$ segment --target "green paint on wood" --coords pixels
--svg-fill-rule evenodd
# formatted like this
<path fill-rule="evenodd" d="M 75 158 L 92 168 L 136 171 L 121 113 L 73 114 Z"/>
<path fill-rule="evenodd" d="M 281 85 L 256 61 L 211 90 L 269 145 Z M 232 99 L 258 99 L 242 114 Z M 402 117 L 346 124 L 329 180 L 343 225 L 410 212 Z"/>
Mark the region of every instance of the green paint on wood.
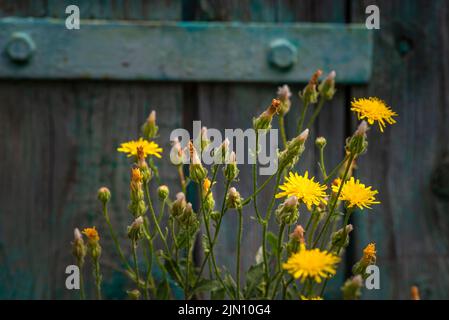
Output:
<path fill-rule="evenodd" d="M 305 82 L 317 68 L 327 71 L 336 70 L 341 83 L 363 83 L 369 80 L 371 72 L 372 33 L 362 25 L 326 24 L 296 24 L 192 22 L 116 22 L 96 20 L 82 20 L 80 30 L 67 30 L 63 20 L 45 19 L 2 18 L 0 22 L 0 48 L 9 49 L 17 31 L 28 36 L 37 48 L 26 60 L 18 62 L 9 55 L 2 55 L 0 59 L 0 78 L 56 79 L 89 79 L 168 80 L 276 82 L 280 81 Z"/>

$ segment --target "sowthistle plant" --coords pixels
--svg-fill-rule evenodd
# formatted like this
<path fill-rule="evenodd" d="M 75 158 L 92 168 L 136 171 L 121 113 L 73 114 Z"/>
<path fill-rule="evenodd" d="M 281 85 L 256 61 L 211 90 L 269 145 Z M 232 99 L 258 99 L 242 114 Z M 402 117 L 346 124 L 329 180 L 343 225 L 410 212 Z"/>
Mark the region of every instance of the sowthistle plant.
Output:
<path fill-rule="evenodd" d="M 142 135 L 139 139 L 123 143 L 117 150 L 132 159 L 130 171 L 130 199 L 128 207 L 131 214 L 129 227 L 120 229 L 121 236 L 126 230 L 130 241 L 131 259 L 127 258 L 118 241 L 119 237 L 111 224 L 108 209 L 111 193 L 105 186 L 99 189 L 98 196 L 109 232 L 125 272 L 135 285 L 126 292 L 131 299 L 166 299 L 174 297 L 173 288 L 182 288 L 185 299 L 200 298 L 223 299 L 288 299 L 317 300 L 322 299 L 328 280 L 335 275 L 344 250 L 348 246 L 354 226 L 348 223 L 352 214 L 380 203 L 376 197 L 379 192 L 353 176 L 357 158 L 366 153 L 368 144 L 367 133 L 370 125 L 377 123 L 382 133 L 388 124 L 394 124 L 396 113 L 381 100 L 374 97 L 355 99 L 351 102 L 351 109 L 361 121 L 353 135 L 347 138 L 344 157 L 336 167 L 327 172 L 325 158 L 326 138 L 316 137 L 315 144 L 319 151 L 318 167 L 322 177 L 312 177 L 307 170 L 301 174 L 295 168 L 305 150 L 309 132 L 326 102 L 331 101 L 336 91 L 335 84 L 336 73 L 332 71 L 323 81 L 319 82 L 322 72 L 318 70 L 299 94 L 302 104 L 296 136 L 288 140 L 283 122 L 292 105 L 290 89 L 286 84 L 278 89 L 277 96 L 263 113 L 253 119 L 256 140 L 255 161 L 252 172 L 252 194 L 242 196 L 237 188 L 239 175 L 236 156 L 227 139 L 212 153 L 216 162 L 207 169 L 198 154 L 204 151 L 210 143 L 206 128 L 202 127 L 199 137 L 200 141 L 190 141 L 184 150 L 176 138 L 172 143 L 171 159 L 178 171 L 180 187 L 174 199 L 170 198 L 170 189 L 164 184 L 157 188 L 157 203 L 153 202 L 150 190 L 150 181 L 159 174 L 154 158 L 161 158 L 162 148 L 154 141 L 159 137 L 154 110 L 142 126 Z M 272 122 L 277 115 L 283 147 L 279 151 L 277 171 L 259 185 L 257 158 L 259 151 L 259 137 L 271 128 Z M 223 220 L 228 210 L 235 210 L 238 216 L 236 235 L 236 268 L 233 274 L 218 265 L 215 252 Z M 87 238 L 87 246 L 77 228 L 73 245 L 73 254 L 82 273 L 86 254 L 91 257 L 98 299 L 101 299 L 100 240 L 97 230 L 93 227 L 84 229 L 83 233 Z M 255 262 L 246 273 L 245 280 L 241 275 L 241 247 L 243 228 L 243 208 L 251 204 L 254 220 L 260 227 L 262 241 L 259 251 L 253 253 L 256 257 Z M 367 266 L 376 264 L 376 246 L 371 242 L 363 251 L 362 258 L 353 266 L 353 276 L 342 285 L 342 299 L 360 299 Z M 263 212 L 258 204 L 258 197 L 273 178 L 275 183 L 267 209 Z M 200 196 L 200 203 L 197 213 L 186 197 L 186 189 L 189 184 L 197 185 Z M 220 170 L 224 178 L 224 196 L 216 200 L 214 190 Z M 192 254 L 196 239 L 201 236 L 202 261 L 195 263 Z M 161 270 L 162 278 L 156 279 L 152 271 L 156 264 Z M 184 175 L 184 163 L 187 157 L 190 161 L 188 176 Z M 308 217 L 305 226 L 298 224 L 300 214 Z M 168 207 L 168 220 L 166 228 L 161 225 Z M 274 222 L 278 227 L 277 235 L 271 232 Z M 162 245 L 161 249 L 154 246 L 157 237 Z M 84 298 L 83 283 L 80 298 Z M 309 111 L 315 105 L 310 116 Z M 139 256 L 139 247 L 143 255 Z"/>

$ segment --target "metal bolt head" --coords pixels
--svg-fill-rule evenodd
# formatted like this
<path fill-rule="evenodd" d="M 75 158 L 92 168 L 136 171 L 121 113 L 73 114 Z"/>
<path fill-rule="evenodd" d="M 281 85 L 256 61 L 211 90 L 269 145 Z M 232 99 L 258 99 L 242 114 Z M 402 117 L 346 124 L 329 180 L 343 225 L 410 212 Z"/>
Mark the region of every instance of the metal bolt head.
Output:
<path fill-rule="evenodd" d="M 297 62 L 297 48 L 289 41 L 285 39 L 277 39 L 270 43 L 270 49 L 268 55 L 268 60 L 271 65 L 281 70 L 285 70 L 289 69 L 294 66 Z"/>
<path fill-rule="evenodd" d="M 16 63 L 24 63 L 28 62 L 31 58 L 35 50 L 35 45 L 33 41 L 29 35 L 21 32 L 17 32 L 12 34 L 9 40 L 6 45 L 5 51 L 10 60 Z"/>

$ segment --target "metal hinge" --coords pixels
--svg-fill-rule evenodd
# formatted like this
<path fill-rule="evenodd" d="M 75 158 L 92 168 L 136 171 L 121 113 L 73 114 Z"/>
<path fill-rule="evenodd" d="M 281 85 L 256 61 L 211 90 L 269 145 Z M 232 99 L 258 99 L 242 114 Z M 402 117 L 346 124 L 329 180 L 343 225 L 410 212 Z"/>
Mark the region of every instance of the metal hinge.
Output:
<path fill-rule="evenodd" d="M 340 83 L 366 83 L 371 77 L 373 43 L 371 31 L 358 24 L 280 23 L 227 23 L 205 22 L 134 22 L 81 20 L 80 30 L 67 30 L 64 20 L 32 18 L 2 18 L 0 22 L 0 78 L 53 79 L 101 79 L 175 81 L 305 82 L 318 67 L 324 71 L 336 70 Z"/>

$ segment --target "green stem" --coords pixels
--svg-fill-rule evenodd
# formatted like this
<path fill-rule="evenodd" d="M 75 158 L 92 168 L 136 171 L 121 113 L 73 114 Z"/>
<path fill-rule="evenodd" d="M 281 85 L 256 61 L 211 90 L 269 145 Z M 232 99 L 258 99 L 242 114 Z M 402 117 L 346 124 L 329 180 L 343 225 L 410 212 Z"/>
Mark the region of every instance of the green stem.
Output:
<path fill-rule="evenodd" d="M 277 289 L 279 285 L 283 279 L 282 269 L 281 267 L 282 245 L 283 235 L 285 227 L 285 223 L 281 223 L 279 229 L 277 247 L 277 270 L 280 275 L 276 282 L 273 292 L 272 299 L 275 299 L 276 295 Z"/>
<path fill-rule="evenodd" d="M 85 300 L 85 293 L 84 286 L 83 275 L 82 268 L 81 264 L 78 263 L 79 272 L 80 286 L 80 298 L 81 300 Z"/>
<path fill-rule="evenodd" d="M 319 114 L 324 104 L 325 100 L 325 98 L 321 97 L 316 108 L 315 108 L 314 112 L 311 117 L 308 123 L 307 124 L 306 128 L 311 128 L 314 123 L 315 120 Z"/>
<path fill-rule="evenodd" d="M 281 177 L 281 172 L 279 169 L 276 175 L 276 181 L 274 190 L 271 201 L 268 207 L 267 211 L 266 216 L 263 222 L 262 237 L 262 246 L 264 266 L 264 272 L 265 276 L 266 284 L 265 296 L 267 297 L 270 283 L 270 278 L 268 266 L 267 243 L 266 245 L 267 239 L 266 241 L 267 235 L 267 231 L 272 209 L 274 205 L 276 191 L 279 185 Z"/>
<path fill-rule="evenodd" d="M 242 207 L 248 204 L 251 200 L 252 199 L 256 197 L 268 184 L 275 175 L 271 175 L 270 177 L 265 180 L 265 181 L 255 192 L 242 202 Z"/>
<path fill-rule="evenodd" d="M 211 242 L 208 236 L 209 247 L 209 251 L 204 258 L 195 282 L 193 288 L 196 288 L 209 257 L 210 256 L 212 261 L 215 273 L 218 274 L 218 269 L 215 262 L 215 257 L 213 253 L 213 249 L 216 243 L 222 222 L 223 217 L 226 211 L 226 196 L 229 190 L 230 185 L 231 181 L 227 180 L 225 188 L 220 216 L 215 231 L 214 237 Z M 219 281 L 226 291 L 228 290 L 219 276 Z M 206 231 L 207 233 L 207 228 Z"/>
<path fill-rule="evenodd" d="M 237 300 L 240 300 L 240 254 L 242 235 L 243 223 L 243 219 L 242 210 L 240 206 L 237 210 L 239 215 L 239 221 L 238 232 L 237 245 L 236 270 L 237 296 Z"/>
<path fill-rule="evenodd" d="M 307 110 L 309 105 L 308 103 L 304 105 L 302 111 L 301 116 L 298 122 L 297 131 L 297 135 L 299 135 L 301 133 L 305 119 L 307 112 Z"/>
<path fill-rule="evenodd" d="M 327 180 L 327 174 L 324 162 L 324 147 L 320 147 L 320 169 L 324 180 Z"/>
<path fill-rule="evenodd" d="M 341 193 L 344 184 L 347 178 L 348 173 L 355 155 L 351 154 L 350 154 L 346 168 L 340 184 L 340 186 L 330 209 L 324 225 L 314 243 L 313 247 L 315 247 L 323 234 L 327 230 L 330 220 L 334 213 L 336 206 L 338 202 L 338 199 Z"/>
<path fill-rule="evenodd" d="M 97 258 L 94 263 L 94 274 L 95 278 L 96 288 L 97 299 L 100 300 L 102 299 L 101 290 L 101 281 L 100 266 L 99 259 Z"/>
<path fill-rule="evenodd" d="M 140 289 L 140 281 L 138 265 L 137 256 L 137 244 L 135 240 L 132 240 L 131 244 L 132 248 L 133 261 L 134 265 L 134 269 L 136 281 L 137 289 Z"/>
<path fill-rule="evenodd" d="M 184 291 L 185 299 L 187 300 L 189 296 L 188 294 L 189 288 L 189 276 L 190 270 L 189 266 L 190 262 L 190 244 L 189 223 L 187 226 L 187 248 L 186 267 L 186 271 L 185 280 Z"/>
<path fill-rule="evenodd" d="M 110 220 L 106 203 L 104 203 L 103 206 L 103 214 L 104 216 L 109 229 L 110 234 L 113 240 L 116 250 L 118 253 L 122 262 L 126 267 L 128 270 L 132 270 L 132 269 L 124 255 L 122 250 L 121 250 L 119 242 L 111 223 Z"/>
<path fill-rule="evenodd" d="M 345 163 L 348 159 L 349 157 L 347 154 L 342 161 L 330 172 L 324 180 L 323 183 L 325 184 L 329 183 L 330 179 L 336 174 Z"/>
<path fill-rule="evenodd" d="M 282 142 L 283 144 L 283 148 L 285 149 L 287 145 L 287 138 L 285 129 L 285 125 L 284 116 L 279 116 L 279 127 L 281 135 Z"/>
<path fill-rule="evenodd" d="M 254 194 L 256 193 L 257 189 L 257 172 L 258 154 L 259 134 L 257 129 L 256 132 L 256 144 L 255 157 L 255 161 L 253 165 L 253 186 Z M 257 217 L 259 221 L 261 220 L 261 216 L 258 209 L 257 204 L 257 199 L 258 198 L 254 197 L 253 202 L 255 212 Z"/>

